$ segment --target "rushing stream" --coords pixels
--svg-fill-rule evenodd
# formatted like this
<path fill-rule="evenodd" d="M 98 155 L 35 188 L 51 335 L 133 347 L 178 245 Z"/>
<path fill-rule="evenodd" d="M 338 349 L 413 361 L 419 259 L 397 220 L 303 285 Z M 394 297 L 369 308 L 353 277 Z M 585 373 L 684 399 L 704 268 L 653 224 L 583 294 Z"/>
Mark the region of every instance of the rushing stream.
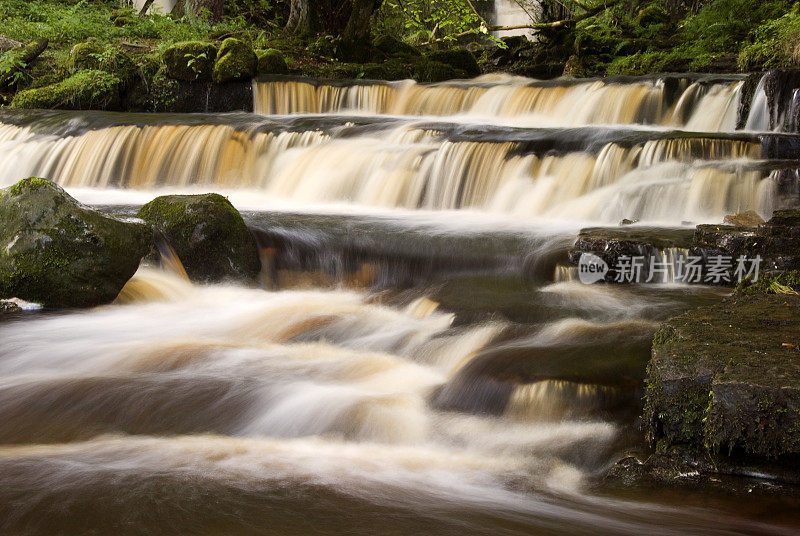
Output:
<path fill-rule="evenodd" d="M 0 325 L 0 533 L 17 535 L 562 534 L 793 534 L 800 525 L 797 502 L 648 489 L 608 490 L 597 482 L 622 454 L 645 451 L 637 422 L 650 343 L 659 321 L 724 295 L 725 289 L 671 283 L 625 286 L 581 284 L 560 268 L 579 228 L 635 219 L 658 235 L 751 209 L 768 217 L 797 185 L 795 135 L 765 131 L 763 95 L 756 93 L 750 119 L 739 117 L 744 79 L 734 77 L 536 82 L 520 78 L 492 77 L 427 86 L 411 83 L 333 83 L 285 79 L 254 82 L 255 114 L 144 115 L 89 112 L 0 112 L 0 187 L 34 174 L 55 180 L 80 200 L 126 216 L 161 192 L 223 192 L 242 211 L 262 251 L 261 288 L 192 284 L 173 271 L 143 265 L 114 304 L 85 311 L 43 313 Z"/>

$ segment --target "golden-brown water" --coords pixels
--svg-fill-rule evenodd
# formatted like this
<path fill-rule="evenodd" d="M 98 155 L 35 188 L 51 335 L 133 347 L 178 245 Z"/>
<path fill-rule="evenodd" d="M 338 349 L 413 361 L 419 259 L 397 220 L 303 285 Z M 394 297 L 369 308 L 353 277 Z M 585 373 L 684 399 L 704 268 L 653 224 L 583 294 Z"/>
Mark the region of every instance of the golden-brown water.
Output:
<path fill-rule="evenodd" d="M 647 452 L 637 424 L 652 334 L 664 318 L 718 299 L 726 290 L 676 285 L 669 270 L 655 286 L 582 285 L 562 262 L 580 227 L 631 218 L 666 226 L 649 232 L 666 234 L 696 222 L 720 222 L 726 213 L 753 209 L 765 216 L 792 199 L 783 173 L 793 152 L 785 136 L 735 131 L 743 80 L 683 80 L 675 88 L 656 78 L 543 83 L 506 77 L 489 78 L 421 87 L 410 82 L 340 84 L 286 79 L 256 83 L 255 105 L 262 114 L 161 116 L 75 112 L 0 112 L 0 187 L 34 174 L 55 180 L 80 199 L 127 216 L 159 192 L 222 191 L 243 211 L 261 250 L 263 269 L 257 286 L 193 285 L 169 244 L 160 243 L 161 266 L 142 266 L 113 304 L 88 310 L 33 313 L 0 323 L 0 534 L 19 536 L 407 534 L 457 535 L 794 534 L 800 526 L 797 497 L 730 496 L 708 489 L 676 492 L 638 487 L 612 491 L 601 478 L 621 455 Z M 654 252 L 667 262 L 681 252 L 667 247 Z M 733 479 L 741 490 L 754 480 Z"/>

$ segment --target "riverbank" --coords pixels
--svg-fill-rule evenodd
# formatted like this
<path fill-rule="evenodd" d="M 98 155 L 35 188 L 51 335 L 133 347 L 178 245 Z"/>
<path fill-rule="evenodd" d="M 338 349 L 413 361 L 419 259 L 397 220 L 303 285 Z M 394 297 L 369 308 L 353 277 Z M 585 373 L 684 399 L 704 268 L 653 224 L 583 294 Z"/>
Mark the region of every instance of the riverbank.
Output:
<path fill-rule="evenodd" d="M 433 40 L 407 35 L 388 22 L 398 15 L 379 11 L 373 17 L 373 34 L 362 43 L 358 63 L 349 52 L 342 51 L 336 36 L 292 33 L 284 30 L 280 8 L 244 13 L 232 3 L 225 16 L 213 24 L 201 16 L 151 14 L 143 17 L 110 1 L 70 2 L 51 0 L 34 3 L 11 0 L 0 6 L 3 34 L 0 45 L 0 105 L 23 108 L 102 109 L 151 112 L 200 110 L 215 111 L 247 110 L 246 88 L 252 77 L 275 74 L 333 79 L 414 80 L 427 83 L 501 72 L 536 78 L 638 75 L 669 72 L 744 73 L 798 67 L 793 51 L 800 16 L 788 3 L 775 0 L 750 6 L 747 0 L 717 0 L 692 11 L 671 10 L 657 1 L 631 8 L 614 2 L 605 9 L 586 6 L 565 23 L 539 27 L 536 42 L 523 37 L 491 38 L 476 30 L 454 38 Z M 744 20 L 730 21 L 724 14 L 732 10 L 748 14 Z"/>

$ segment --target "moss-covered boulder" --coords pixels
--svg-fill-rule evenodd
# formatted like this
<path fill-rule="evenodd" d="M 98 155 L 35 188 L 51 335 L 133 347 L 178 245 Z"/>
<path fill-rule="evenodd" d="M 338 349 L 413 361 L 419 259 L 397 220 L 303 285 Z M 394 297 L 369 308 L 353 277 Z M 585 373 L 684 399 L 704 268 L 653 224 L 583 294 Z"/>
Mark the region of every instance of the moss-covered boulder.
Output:
<path fill-rule="evenodd" d="M 256 52 L 258 60 L 257 69 L 257 73 L 260 75 L 281 74 L 285 74 L 289 73 L 287 64 L 283 55 L 279 50 L 273 49 L 269 49 L 265 50 L 260 50 Z"/>
<path fill-rule="evenodd" d="M 260 271 L 260 262 L 256 244 L 241 215 L 226 198 L 217 194 L 175 195 L 158 197 L 140 209 L 138 216 L 161 232 L 175 251 L 191 279 L 202 282 L 228 280 L 246 281 L 254 279 Z"/>
<path fill-rule="evenodd" d="M 42 87 L 18 92 L 12 100 L 11 107 L 25 109 L 45 109 L 49 108 L 74 110 L 83 109 L 114 109 L 119 106 L 120 96 L 121 80 L 115 76 L 104 71 L 92 70 L 81 70 L 68 78 L 57 83 Z"/>
<path fill-rule="evenodd" d="M 427 59 L 417 63 L 414 69 L 414 77 L 417 81 L 431 83 L 466 77 L 465 71 L 459 71 L 447 64 L 440 62 Z"/>
<path fill-rule="evenodd" d="M 88 41 L 78 43 L 73 46 L 70 50 L 66 65 L 67 69 L 72 73 L 85 69 L 98 69 L 98 57 L 105 51 L 105 45 L 93 39 Z"/>
<path fill-rule="evenodd" d="M 478 63 L 474 55 L 469 50 L 457 48 L 448 50 L 434 51 L 426 55 L 429 60 L 446 64 L 457 70 L 465 72 L 467 76 L 472 77 L 480 75 L 481 71 Z"/>
<path fill-rule="evenodd" d="M 136 74 L 137 66 L 131 55 L 119 48 L 111 45 L 104 45 L 94 41 L 88 41 L 74 45 L 66 64 L 68 71 L 72 74 L 82 70 L 96 70 L 111 73 L 124 84 L 130 83 Z"/>
<path fill-rule="evenodd" d="M 400 40 L 388 35 L 381 35 L 374 40 L 373 45 L 375 50 L 388 57 L 400 56 L 401 57 L 418 57 L 422 55 L 416 48 Z"/>
<path fill-rule="evenodd" d="M 645 415 L 649 438 L 660 445 L 684 445 L 689 449 L 704 450 L 723 456 L 733 453 L 763 459 L 800 454 L 800 300 L 800 296 L 788 294 L 736 296 L 717 305 L 697 309 L 667 321 L 655 336 L 647 376 L 647 397 Z"/>
<path fill-rule="evenodd" d="M 363 78 L 377 80 L 400 80 L 410 78 L 412 74 L 412 70 L 409 65 L 395 58 L 379 63 L 371 63 L 363 65 Z"/>
<path fill-rule="evenodd" d="M 190 81 L 201 80 L 211 80 L 214 64 L 217 57 L 217 47 L 210 43 L 198 41 L 187 41 L 173 44 L 164 51 L 162 58 L 165 73 L 168 77 L 178 80 Z"/>
<path fill-rule="evenodd" d="M 233 81 L 246 80 L 252 78 L 257 73 L 258 59 L 252 48 L 244 42 L 235 38 L 228 38 L 223 41 L 218 53 L 213 69 L 212 77 L 214 82 L 221 83 Z"/>
<path fill-rule="evenodd" d="M 137 269 L 140 261 L 150 248 L 153 233 L 145 225 L 120 220 L 83 206 L 52 182 L 38 178 L 29 178 L 0 191 L 0 298 L 14 297 L 42 304 L 47 307 L 78 307 L 91 306 L 111 302 Z"/>

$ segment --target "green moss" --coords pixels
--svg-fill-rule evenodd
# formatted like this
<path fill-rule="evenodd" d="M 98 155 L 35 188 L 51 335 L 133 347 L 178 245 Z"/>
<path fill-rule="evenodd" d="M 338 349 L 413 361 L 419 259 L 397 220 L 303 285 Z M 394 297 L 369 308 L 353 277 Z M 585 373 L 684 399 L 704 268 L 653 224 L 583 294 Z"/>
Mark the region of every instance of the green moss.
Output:
<path fill-rule="evenodd" d="M 212 77 L 215 82 L 222 83 L 232 81 L 251 79 L 256 74 L 258 63 L 258 59 L 251 47 L 241 40 L 233 38 L 229 38 L 224 40 L 219 50 L 217 59 L 214 65 Z"/>
<path fill-rule="evenodd" d="M 193 279 L 203 281 L 217 281 L 225 279 L 252 280 L 260 271 L 260 263 L 256 246 L 251 234 L 239 213 L 226 198 L 217 194 L 179 195 L 158 197 L 141 208 L 137 215 L 162 233 L 181 261 L 188 275 Z"/>
<path fill-rule="evenodd" d="M 800 271 L 793 270 L 785 272 L 772 276 L 760 277 L 754 284 L 747 281 L 743 281 L 737 285 L 735 292 L 739 295 L 770 294 L 797 294 L 800 290 Z"/>
<path fill-rule="evenodd" d="M 88 41 L 79 43 L 73 46 L 69 53 L 69 57 L 66 66 L 69 71 L 73 73 L 83 69 L 97 69 L 99 68 L 96 56 L 105 50 L 105 46 L 93 39 Z"/>
<path fill-rule="evenodd" d="M 11 104 L 12 108 L 33 109 L 37 108 L 74 109 L 115 109 L 119 104 L 121 80 L 115 76 L 104 71 L 92 70 L 83 70 L 62 81 L 48 86 L 22 91 L 16 94 Z"/>
<path fill-rule="evenodd" d="M 213 44 L 199 41 L 187 41 L 173 44 L 166 49 L 162 56 L 162 60 L 166 76 L 173 79 L 189 81 L 200 80 L 211 80 L 214 64 L 217 57 L 217 48 Z"/>
<path fill-rule="evenodd" d="M 388 35 L 381 35 L 374 40 L 373 44 L 374 48 L 389 57 L 395 56 L 406 57 L 416 57 L 421 56 L 421 53 L 414 47 L 400 40 Z"/>
<path fill-rule="evenodd" d="M 465 71 L 459 71 L 447 64 L 426 59 L 420 62 L 415 66 L 414 73 L 414 78 L 421 82 L 440 82 L 453 79 L 466 77 Z"/>
<path fill-rule="evenodd" d="M 257 73 L 261 75 L 276 74 L 284 74 L 288 73 L 288 69 L 286 61 L 280 51 L 275 49 L 268 49 L 256 51 L 258 62 Z"/>
<path fill-rule="evenodd" d="M 5 190 L 0 190 L 0 297 L 16 297 L 54 307 L 88 306 L 111 301 L 138 267 L 139 261 L 149 248 L 151 232 L 141 224 L 123 222 L 82 206 L 54 183 L 39 178 L 28 178 Z"/>
<path fill-rule="evenodd" d="M 752 36 L 753 42 L 745 45 L 741 50 L 738 59 L 739 67 L 743 70 L 761 70 L 769 68 L 796 68 L 800 63 L 800 4 L 795 3 L 790 11 L 777 19 L 769 20 L 755 29 Z"/>
<path fill-rule="evenodd" d="M 427 59 L 433 62 L 439 62 L 448 65 L 457 71 L 463 71 L 469 77 L 474 77 L 480 75 L 481 71 L 475 56 L 469 50 L 457 48 L 449 50 L 435 51 L 426 55 Z"/>

